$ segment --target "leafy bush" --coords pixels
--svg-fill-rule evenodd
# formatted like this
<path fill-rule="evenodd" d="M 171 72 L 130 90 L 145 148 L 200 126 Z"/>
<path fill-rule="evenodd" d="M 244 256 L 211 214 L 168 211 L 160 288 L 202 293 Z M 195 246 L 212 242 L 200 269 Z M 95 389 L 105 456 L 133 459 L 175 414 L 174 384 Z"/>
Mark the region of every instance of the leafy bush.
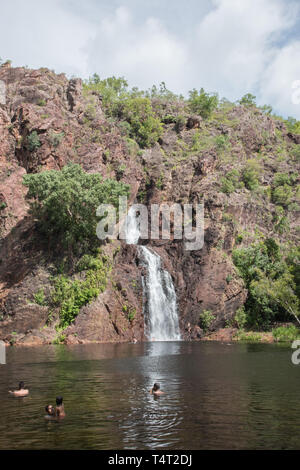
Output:
<path fill-rule="evenodd" d="M 99 254 L 96 258 L 85 254 L 79 262 L 78 267 L 80 271 L 85 270 L 85 276 L 84 280 L 80 279 L 71 279 L 63 275 L 59 275 L 53 279 L 54 285 L 51 298 L 53 306 L 59 308 L 60 327 L 65 328 L 73 322 L 83 306 L 87 304 L 105 290 L 107 283 L 107 277 L 111 267 L 110 261 L 108 257 Z"/>
<path fill-rule="evenodd" d="M 276 342 L 291 342 L 295 340 L 296 339 L 300 339 L 300 329 L 298 328 L 294 325 L 292 325 L 285 327 L 286 326 L 279 327 L 272 330 L 272 334 Z"/>
<path fill-rule="evenodd" d="M 162 134 L 163 128 L 159 119 L 155 117 L 151 104 L 151 101 L 147 98 L 141 97 L 133 98 L 129 97 L 120 101 L 118 111 L 120 118 L 128 122 L 130 126 L 129 136 L 136 140 L 137 143 L 142 147 L 149 147 L 156 143 L 159 138 Z"/>
<path fill-rule="evenodd" d="M 45 295 L 44 290 L 45 289 L 41 288 L 34 294 L 34 299 L 35 303 L 41 306 L 47 305 L 46 304 L 46 299 Z"/>
<path fill-rule="evenodd" d="M 279 246 L 273 239 L 267 239 L 263 242 L 258 243 L 245 248 L 237 249 L 233 251 L 233 262 L 237 267 L 243 279 L 248 290 L 248 294 L 245 307 L 249 325 L 258 328 L 267 328 L 274 319 L 281 320 L 286 320 L 291 316 L 298 320 L 299 304 L 298 293 L 296 289 L 297 274 L 295 255 L 292 262 L 288 256 L 285 260 Z"/>
<path fill-rule="evenodd" d="M 254 106 L 256 105 L 256 101 L 255 103 L 256 96 L 250 93 L 248 93 L 244 95 L 239 101 L 240 104 L 247 107 Z"/>
<path fill-rule="evenodd" d="M 127 92 L 128 84 L 124 77 L 116 77 L 114 76 L 101 80 L 98 74 L 94 74 L 90 79 L 83 84 L 84 91 L 92 91 L 96 93 L 100 96 L 104 109 L 107 115 L 112 117 L 116 115 L 116 108 L 119 101 L 120 97 L 124 96 Z"/>
<path fill-rule="evenodd" d="M 128 195 L 129 191 L 129 186 L 111 179 L 103 180 L 100 174 L 86 174 L 79 165 L 69 164 L 60 171 L 51 170 L 36 174 L 29 174 L 24 176 L 24 184 L 29 188 L 27 197 L 30 201 L 31 212 L 37 220 L 38 228 L 48 240 L 62 241 L 68 249 L 70 254 L 78 249 L 80 244 L 87 245 L 96 241 L 96 228 L 97 222 L 96 209 L 101 204 L 112 204 L 117 208 L 119 196 Z"/>
<path fill-rule="evenodd" d="M 222 177 L 221 180 L 221 191 L 227 194 L 233 193 L 237 188 L 241 187 L 239 170 L 234 169 L 227 173 L 226 177 Z"/>
<path fill-rule="evenodd" d="M 246 314 L 244 306 L 242 307 L 240 307 L 236 312 L 234 319 L 235 324 L 238 329 L 242 329 L 246 326 L 247 320 L 247 314 Z"/>
<path fill-rule="evenodd" d="M 293 196 L 293 191 L 291 187 L 287 184 L 285 184 L 277 187 L 273 190 L 272 195 L 272 201 L 276 204 L 286 207 L 289 205 Z"/>
<path fill-rule="evenodd" d="M 275 188 L 279 186 L 282 186 L 286 184 L 289 185 L 293 185 L 297 180 L 298 175 L 294 173 L 290 175 L 287 173 L 283 173 L 277 172 L 279 173 L 276 173 L 273 179 L 272 184 Z"/>
<path fill-rule="evenodd" d="M 264 105 L 259 107 L 263 113 L 268 115 L 272 115 L 273 111 L 273 110 L 272 106 L 268 105 Z"/>
<path fill-rule="evenodd" d="M 212 94 L 206 93 L 202 87 L 199 92 L 195 89 L 191 90 L 189 94 L 188 104 L 189 108 L 192 112 L 201 116 L 205 119 L 209 118 L 218 105 L 218 94 Z"/>
<path fill-rule="evenodd" d="M 204 311 L 200 313 L 199 317 L 200 323 L 201 328 L 206 332 L 208 330 L 212 323 L 215 317 L 214 316 L 209 310 L 204 310 Z"/>
<path fill-rule="evenodd" d="M 278 173 L 274 176 L 272 184 L 273 188 L 272 193 L 272 201 L 276 204 L 281 206 L 286 207 L 290 204 L 293 197 L 293 190 L 291 186 L 297 181 L 298 174 L 294 173 L 290 175 L 287 173 Z"/>
<path fill-rule="evenodd" d="M 294 118 L 292 117 L 288 117 L 288 118 L 285 122 L 286 125 L 289 132 L 296 134 L 300 134 L 300 121 L 298 121 Z"/>
<path fill-rule="evenodd" d="M 122 126 L 124 132 L 132 138 L 142 147 L 149 147 L 156 143 L 162 133 L 162 125 L 159 119 L 155 116 L 149 96 L 153 97 L 151 93 L 145 93 L 134 88 L 129 91 L 127 81 L 122 77 L 110 77 L 103 80 L 95 73 L 88 81 L 84 83 L 84 90 L 87 94 L 90 91 L 99 95 L 101 99 L 104 110 L 107 116 L 123 121 L 118 125 Z M 169 97 L 168 92 L 162 83 L 159 93 Z M 87 108 L 86 112 L 90 115 L 92 110 Z M 155 92 L 154 87 L 151 91 Z"/>
<path fill-rule="evenodd" d="M 242 179 L 247 189 L 252 190 L 256 189 L 258 187 L 259 183 L 259 176 L 261 171 L 261 167 L 259 163 L 254 159 L 248 159 L 245 167 L 242 172 Z"/>
<path fill-rule="evenodd" d="M 291 151 L 291 155 L 296 162 L 299 162 L 300 160 L 300 145 L 298 144 L 299 145 L 295 145 Z"/>
<path fill-rule="evenodd" d="M 33 131 L 32 133 L 28 135 L 27 139 L 29 151 L 33 152 L 38 149 L 41 145 L 41 144 L 37 131 Z"/>

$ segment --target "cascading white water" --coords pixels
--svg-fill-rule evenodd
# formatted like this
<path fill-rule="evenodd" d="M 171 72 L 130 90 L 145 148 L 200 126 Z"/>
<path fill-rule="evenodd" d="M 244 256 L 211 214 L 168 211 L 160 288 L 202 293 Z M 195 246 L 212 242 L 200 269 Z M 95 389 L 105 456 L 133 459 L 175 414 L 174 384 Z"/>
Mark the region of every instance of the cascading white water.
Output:
<path fill-rule="evenodd" d="M 144 246 L 140 246 L 139 251 L 147 269 L 147 275 L 143 280 L 145 323 L 145 334 L 150 340 L 163 341 L 173 341 L 180 340 L 180 333 L 175 289 L 170 274 L 161 267 L 161 257 Z M 126 220 L 126 242 L 129 244 L 137 244 L 139 239 L 140 233 L 138 219 L 134 210 L 129 209 Z"/>
<path fill-rule="evenodd" d="M 126 243 L 136 245 L 138 242 L 140 235 L 140 229 L 138 219 L 136 216 L 136 212 L 130 208 L 127 215 L 125 223 L 126 223 Z"/>
<path fill-rule="evenodd" d="M 152 340 L 162 341 L 175 340 L 180 340 L 180 335 L 178 317 L 175 289 L 170 275 L 167 271 L 162 269 L 161 264 L 161 257 L 144 246 L 139 246 L 147 268 L 147 275 L 144 280 L 145 294 L 146 299 L 145 304 L 148 315 L 146 326 L 146 336 Z"/>

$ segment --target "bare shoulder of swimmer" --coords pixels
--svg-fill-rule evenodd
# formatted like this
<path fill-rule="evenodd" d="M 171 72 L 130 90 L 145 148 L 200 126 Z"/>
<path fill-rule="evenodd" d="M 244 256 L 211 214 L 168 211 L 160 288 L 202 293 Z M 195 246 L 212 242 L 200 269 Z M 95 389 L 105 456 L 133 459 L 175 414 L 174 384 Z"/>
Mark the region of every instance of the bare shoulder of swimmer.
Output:
<path fill-rule="evenodd" d="M 10 391 L 9 393 L 17 397 L 21 397 L 26 396 L 29 394 L 29 390 L 27 389 L 23 389 L 25 390 Z"/>
<path fill-rule="evenodd" d="M 160 389 L 160 384 L 156 383 L 155 383 L 150 392 L 151 394 L 160 395 L 164 393 L 164 391 L 163 393 Z"/>
<path fill-rule="evenodd" d="M 29 390 L 27 389 L 25 389 L 25 385 L 24 382 L 20 382 L 19 385 L 19 389 L 14 391 L 10 391 L 8 392 L 16 397 L 20 397 L 27 396 L 29 394 Z"/>
<path fill-rule="evenodd" d="M 153 394 L 157 395 L 161 395 L 165 393 L 166 392 L 164 392 L 160 390 L 156 390 L 158 391 L 153 391 Z"/>
<path fill-rule="evenodd" d="M 65 417 L 65 413 L 63 401 L 63 397 L 60 396 L 56 398 L 56 416 L 59 417 Z"/>

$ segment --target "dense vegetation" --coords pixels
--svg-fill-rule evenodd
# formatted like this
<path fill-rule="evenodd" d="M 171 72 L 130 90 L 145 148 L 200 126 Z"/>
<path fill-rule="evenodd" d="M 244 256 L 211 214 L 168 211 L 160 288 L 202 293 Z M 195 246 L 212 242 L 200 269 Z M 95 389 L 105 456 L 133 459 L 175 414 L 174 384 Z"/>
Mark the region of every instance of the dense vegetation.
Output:
<path fill-rule="evenodd" d="M 299 314 L 300 297 L 299 294 L 299 285 L 300 271 L 299 258 L 300 252 L 299 248 L 290 250 L 285 253 L 283 249 L 276 243 L 274 239 L 270 238 L 261 242 L 239 249 L 234 250 L 233 255 L 233 260 L 245 282 L 248 292 L 248 297 L 245 305 L 246 315 L 246 320 L 249 327 L 263 329 L 270 327 L 271 323 L 275 321 L 280 321 L 295 320 L 300 325 Z"/>
<path fill-rule="evenodd" d="M 32 213 L 36 219 L 38 228 L 49 243 L 61 244 L 60 255 L 60 263 L 57 269 L 57 273 L 52 278 L 53 289 L 47 299 L 43 290 L 39 289 L 34 296 L 34 301 L 40 305 L 48 305 L 50 309 L 50 320 L 54 311 L 58 312 L 59 322 L 57 328 L 59 332 L 63 330 L 74 321 L 81 307 L 87 304 L 105 290 L 109 273 L 111 269 L 111 261 L 109 257 L 103 254 L 97 246 L 99 242 L 96 236 L 96 229 L 97 221 L 96 210 L 99 204 L 113 204 L 117 209 L 119 196 L 128 195 L 129 186 L 111 179 L 103 180 L 100 174 L 86 174 L 79 165 L 69 164 L 60 171 L 52 170 L 34 174 L 27 174 L 24 178 L 24 183 L 28 188 L 27 198 L 29 199 Z M 67 262 L 62 261 L 65 247 L 67 251 Z M 64 335 L 60 335 L 61 341 Z"/>
<path fill-rule="evenodd" d="M 59 329 L 63 329 L 73 322 L 79 312 L 80 308 L 87 304 L 105 290 L 107 284 L 107 280 L 111 267 L 111 263 L 109 257 L 104 255 L 99 250 L 91 256 L 87 254 L 82 257 L 77 264 L 75 272 L 80 273 L 81 277 L 73 279 L 62 274 L 54 277 L 53 280 L 54 288 L 51 295 L 50 303 L 51 307 L 58 308 L 59 312 Z"/>
<path fill-rule="evenodd" d="M 129 194 L 129 186 L 111 179 L 103 180 L 100 174 L 88 174 L 84 172 L 80 165 L 68 164 L 60 171 L 52 170 L 34 174 L 28 174 L 24 176 L 24 183 L 28 188 L 27 198 L 29 199 L 31 211 L 37 222 L 39 229 L 50 242 L 61 243 L 68 249 L 69 254 L 81 252 L 96 243 L 96 228 L 97 222 L 96 209 L 101 204 L 111 204 L 118 208 L 118 197 Z"/>

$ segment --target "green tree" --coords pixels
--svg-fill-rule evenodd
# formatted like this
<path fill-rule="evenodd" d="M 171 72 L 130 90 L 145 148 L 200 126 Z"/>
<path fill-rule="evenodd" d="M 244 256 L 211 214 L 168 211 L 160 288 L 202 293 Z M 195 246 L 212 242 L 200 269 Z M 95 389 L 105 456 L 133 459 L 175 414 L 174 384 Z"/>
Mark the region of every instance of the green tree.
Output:
<path fill-rule="evenodd" d="M 100 174 L 86 174 L 79 165 L 69 164 L 60 171 L 51 170 L 36 174 L 29 174 L 24 176 L 24 183 L 28 188 L 27 198 L 29 199 L 32 213 L 37 220 L 39 230 L 50 240 L 61 240 L 71 253 L 78 250 L 80 244 L 87 245 L 96 241 L 96 227 L 97 223 L 96 210 L 100 204 L 112 204 L 117 207 L 118 203 L 118 197 L 129 193 L 129 186 L 111 179 L 103 180 Z"/>
<path fill-rule="evenodd" d="M 211 94 L 207 93 L 202 87 L 199 92 L 195 89 L 189 91 L 189 95 L 188 104 L 189 108 L 193 113 L 198 114 L 205 119 L 209 118 L 214 110 L 218 105 L 218 101 L 219 101 L 217 93 Z"/>
<path fill-rule="evenodd" d="M 289 118 L 285 121 L 287 128 L 288 131 L 295 134 L 300 134 L 300 121 L 297 121 L 295 118 L 291 117 L 287 117 Z"/>
<path fill-rule="evenodd" d="M 130 136 L 142 147 L 149 147 L 156 143 L 162 133 L 163 129 L 162 125 L 159 119 L 155 117 L 151 104 L 150 98 L 139 97 L 133 98 L 129 97 L 120 101 L 118 113 L 120 118 L 128 122 L 130 126 Z"/>
<path fill-rule="evenodd" d="M 270 283 L 269 289 L 268 291 L 271 298 L 281 307 L 292 316 L 296 319 L 296 320 L 300 325 L 299 314 L 299 300 L 295 292 L 296 286 L 292 274 L 286 271 L 281 277 Z"/>
<path fill-rule="evenodd" d="M 256 96 L 250 93 L 248 93 L 244 95 L 239 101 L 240 104 L 247 107 L 254 106 L 256 105 L 255 99 L 256 101 Z"/>
<path fill-rule="evenodd" d="M 92 91 L 100 96 L 102 101 L 102 104 L 106 113 L 110 116 L 112 116 L 116 113 L 116 109 L 118 106 L 119 99 L 127 94 L 128 88 L 128 82 L 122 77 L 117 77 L 113 76 L 101 80 L 98 74 L 95 74 L 85 82 L 83 86 L 85 91 Z"/>
<path fill-rule="evenodd" d="M 245 282 L 248 294 L 245 306 L 249 325 L 259 328 L 262 327 L 268 327 L 275 318 L 279 320 L 286 320 L 291 314 L 294 318 L 298 318 L 299 300 L 296 285 L 299 274 L 297 270 L 298 254 L 294 250 L 284 258 L 281 248 L 274 239 L 266 239 L 265 241 L 243 248 L 237 249 L 233 251 L 233 260 Z"/>

